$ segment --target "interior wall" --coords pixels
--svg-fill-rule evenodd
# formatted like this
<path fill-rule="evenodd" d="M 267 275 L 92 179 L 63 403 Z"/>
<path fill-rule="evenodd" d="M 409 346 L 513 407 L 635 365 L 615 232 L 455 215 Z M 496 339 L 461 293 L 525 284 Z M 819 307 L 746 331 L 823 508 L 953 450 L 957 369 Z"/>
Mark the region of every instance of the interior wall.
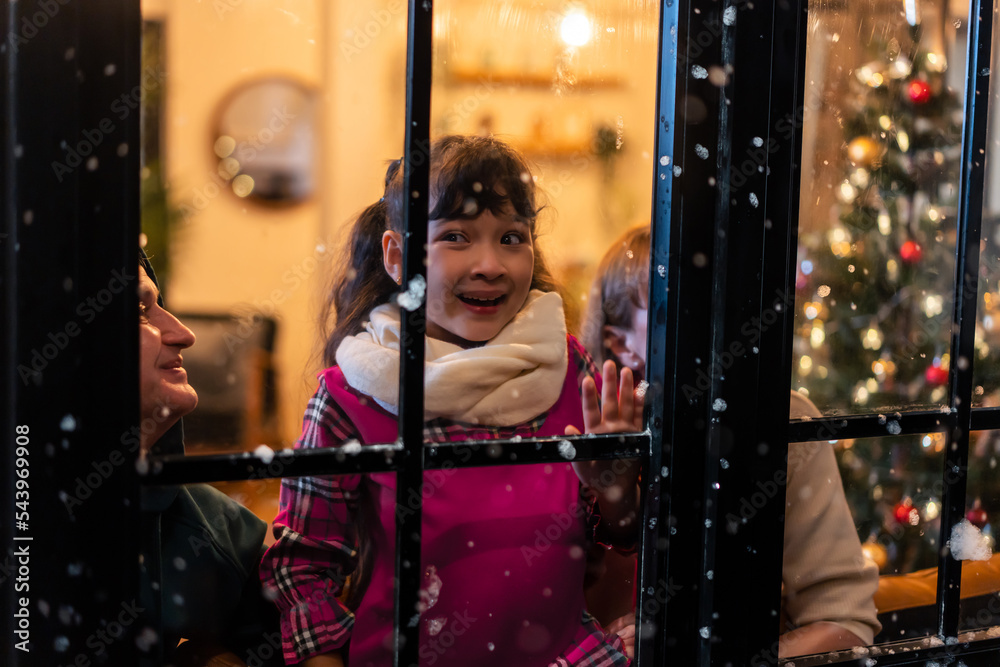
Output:
<path fill-rule="evenodd" d="M 213 151 L 214 125 L 222 100 L 238 86 L 265 76 L 286 76 L 309 87 L 321 87 L 323 74 L 322 3 L 311 0 L 286 0 L 280 3 L 222 1 L 213 3 L 173 2 L 143 9 L 148 13 L 159 9 L 166 25 L 166 88 L 163 133 L 163 151 L 166 179 L 174 208 L 181 213 L 172 232 L 172 273 L 165 290 L 170 308 L 178 312 L 243 313 L 256 309 L 279 319 L 277 354 L 282 411 L 280 428 L 282 440 L 289 444 L 297 434 L 301 408 L 312 389 L 305 372 L 314 336 L 312 299 L 314 276 L 324 243 L 320 226 L 321 200 L 317 197 L 296 206 L 282 207 L 263 206 L 236 196 L 217 174 L 218 159 Z"/>

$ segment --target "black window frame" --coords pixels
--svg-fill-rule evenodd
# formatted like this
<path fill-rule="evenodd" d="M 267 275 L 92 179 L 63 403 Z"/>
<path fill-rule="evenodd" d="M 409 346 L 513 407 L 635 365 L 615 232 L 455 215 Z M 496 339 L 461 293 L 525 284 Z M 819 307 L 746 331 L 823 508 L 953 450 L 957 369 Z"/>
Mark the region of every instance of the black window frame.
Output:
<path fill-rule="evenodd" d="M 784 468 L 788 442 L 882 435 L 886 430 L 874 414 L 788 423 L 786 397 L 790 388 L 801 130 L 804 82 L 806 1 L 735 3 L 737 21 L 723 21 L 724 5 L 706 0 L 660 2 L 652 251 L 650 281 L 649 400 L 644 434 L 572 439 L 579 460 L 621 457 L 641 460 L 644 484 L 639 579 L 637 665 L 775 664 L 780 596 L 783 491 L 742 529 L 730 535 L 722 518 L 739 510 L 739 501 Z M 395 470 L 400 499 L 419 486 L 424 469 L 563 461 L 558 438 L 463 444 L 462 460 L 454 458 L 456 446 L 422 444 L 422 335 L 423 307 L 404 318 L 399 444 L 371 446 L 346 459 L 335 452 L 281 453 L 269 464 L 251 455 L 156 458 L 143 478 L 127 465 L 102 479 L 82 507 L 68 508 L 67 497 L 91 469 L 125 447 L 138 413 L 137 296 L 129 289 L 116 292 L 94 321 L 35 371 L 30 361 L 79 314 L 80 304 L 109 285 L 110 277 L 138 264 L 139 112 L 118 120 L 108 115 L 109 102 L 140 87 L 140 17 L 138 0 L 18 0 L 0 14 L 4 125 L 0 179 L 3 183 L 2 290 L 4 377 L 2 431 L 10 440 L 21 423 L 31 428 L 32 525 L 31 592 L 31 653 L 21 653 L 10 640 L 3 656 L 10 665 L 57 664 L 75 656 L 138 595 L 138 486 L 156 484 Z M 963 150 L 952 358 L 972 358 L 981 225 L 992 17 L 990 4 L 972 0 Z M 972 367 L 954 364 L 949 377 L 950 412 L 906 411 L 897 416 L 901 434 L 944 432 L 955 449 L 943 468 L 942 539 L 963 516 L 969 431 L 1000 428 L 1000 408 L 972 408 Z M 430 121 L 432 3 L 409 1 L 405 191 L 427 192 L 427 161 L 413 158 L 426 150 Z M 398 522 L 396 626 L 405 638 L 397 664 L 417 663 L 416 629 L 404 621 L 417 602 L 419 542 L 400 538 L 421 530 L 419 509 Z M 877 656 L 879 665 L 925 664 L 929 660 L 995 665 L 1000 641 L 994 639 Z M 938 566 L 939 639 L 957 636 L 961 563 L 943 555 Z M 728 177 L 740 150 L 758 136 L 767 141 L 787 118 L 794 128 L 744 186 L 731 189 Z M 422 274 L 427 208 L 418 196 L 408 206 L 405 281 Z M 1 610 L 9 624 L 20 604 L 12 586 L 11 554 L 21 536 L 7 511 L 0 519 L 6 559 Z M 133 624 L 103 651 L 112 664 L 138 664 L 142 658 L 134 640 L 142 630 Z M 0 465 L 5 507 L 13 507 L 17 461 L 11 454 Z M 724 62 L 736 67 L 721 88 L 693 73 Z M 83 145 L 98 159 L 63 171 L 55 167 Z M 120 540 L 94 540 L 95 525 L 131 539 L 134 551 L 120 548 Z M 67 623 L 37 606 L 81 611 L 80 623 Z M 706 105 L 704 120 L 692 122 L 686 102 L 695 96 Z M 742 324 L 759 322 L 749 341 Z"/>

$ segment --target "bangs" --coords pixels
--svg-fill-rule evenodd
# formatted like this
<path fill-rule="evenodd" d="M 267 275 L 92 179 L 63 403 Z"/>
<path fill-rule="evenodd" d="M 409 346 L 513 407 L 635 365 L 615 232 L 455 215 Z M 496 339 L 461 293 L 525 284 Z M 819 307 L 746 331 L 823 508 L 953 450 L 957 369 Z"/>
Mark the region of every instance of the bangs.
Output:
<path fill-rule="evenodd" d="M 439 146 L 439 159 L 431 174 L 431 190 L 437 202 L 428 219 L 474 219 L 487 210 L 499 216 L 513 209 L 514 215 L 533 226 L 538 213 L 535 203 L 535 185 L 529 167 L 520 156 L 507 146 L 490 138 L 476 137 L 457 141 L 443 140 Z"/>

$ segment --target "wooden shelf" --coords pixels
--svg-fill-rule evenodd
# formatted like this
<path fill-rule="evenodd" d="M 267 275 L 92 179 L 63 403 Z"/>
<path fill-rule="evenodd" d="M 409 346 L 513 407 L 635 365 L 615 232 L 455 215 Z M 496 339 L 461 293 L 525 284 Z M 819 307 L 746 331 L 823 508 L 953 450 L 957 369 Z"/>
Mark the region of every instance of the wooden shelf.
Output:
<path fill-rule="evenodd" d="M 449 82 L 458 85 L 466 85 L 479 84 L 486 82 L 503 86 L 530 88 L 549 89 L 556 85 L 557 75 L 553 72 L 544 74 L 519 71 L 506 71 L 452 67 L 447 70 L 446 75 Z M 587 90 L 610 90 L 624 88 L 624 80 L 618 77 L 603 78 L 587 77 L 578 77 L 573 84 L 565 84 L 566 91 Z"/>

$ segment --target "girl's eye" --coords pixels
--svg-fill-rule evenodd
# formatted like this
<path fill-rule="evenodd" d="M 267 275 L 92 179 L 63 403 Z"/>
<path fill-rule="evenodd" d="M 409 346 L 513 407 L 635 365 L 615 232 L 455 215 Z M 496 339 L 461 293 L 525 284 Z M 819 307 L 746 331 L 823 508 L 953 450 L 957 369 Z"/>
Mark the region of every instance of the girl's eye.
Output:
<path fill-rule="evenodd" d="M 460 242 L 464 239 L 461 233 L 455 232 L 447 232 L 441 235 L 440 240 L 446 242 Z"/>
<path fill-rule="evenodd" d="M 525 242 L 525 238 L 521 233 L 515 232 L 508 232 L 502 237 L 501 242 L 502 244 L 511 245 L 517 245 Z"/>

